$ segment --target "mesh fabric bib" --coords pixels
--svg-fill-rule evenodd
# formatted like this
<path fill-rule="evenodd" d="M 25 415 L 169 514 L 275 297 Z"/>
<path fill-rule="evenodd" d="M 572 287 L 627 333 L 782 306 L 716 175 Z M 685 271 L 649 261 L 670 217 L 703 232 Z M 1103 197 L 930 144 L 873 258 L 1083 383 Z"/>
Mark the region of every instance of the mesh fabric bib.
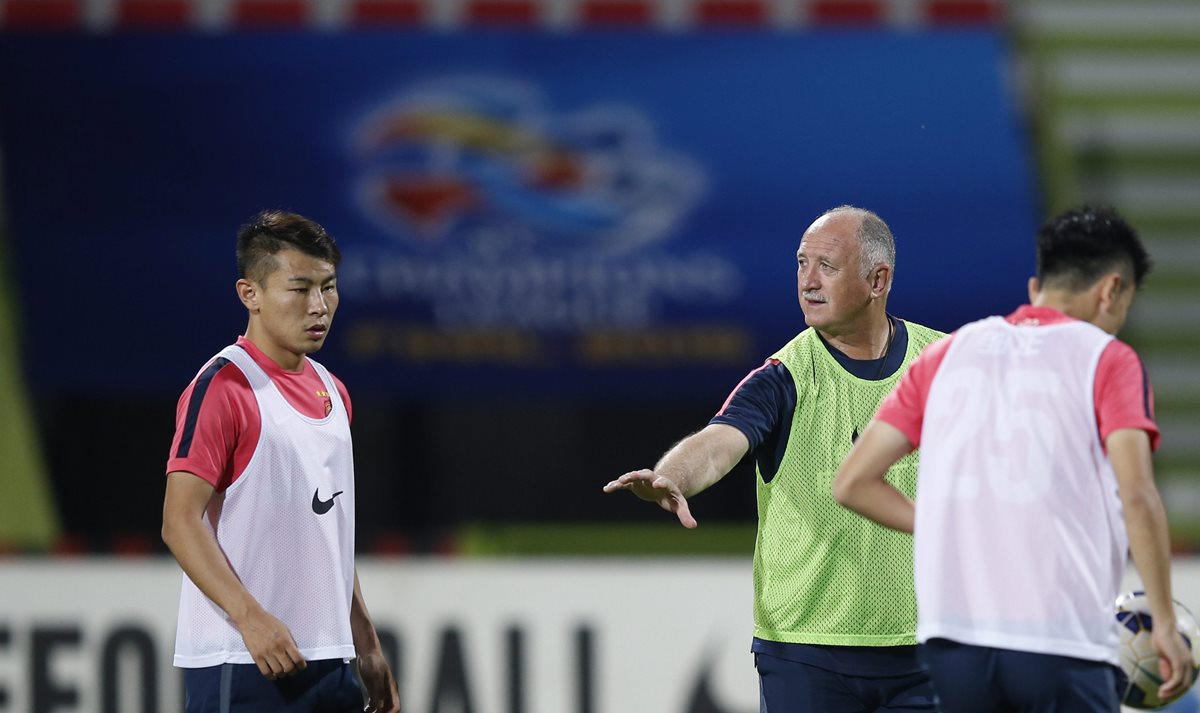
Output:
<path fill-rule="evenodd" d="M 345 408 L 331 377 L 320 364 L 311 361 L 335 406 L 328 417 L 319 420 L 306 417 L 291 406 L 265 373 L 241 347 L 229 346 L 218 355 L 232 361 L 245 374 L 255 394 L 261 419 L 261 432 L 254 454 L 240 477 L 210 504 L 205 518 L 235 573 L 261 606 L 288 626 L 302 655 L 308 660 L 355 657 L 350 626 L 350 611 L 354 577 L 354 489 L 350 430 Z M 254 663 L 241 637 L 227 615 L 184 574 L 176 639 L 175 666 L 197 668 L 226 663 Z"/>
<path fill-rule="evenodd" d="M 858 434 L 867 426 L 881 402 L 924 347 L 944 334 L 907 321 L 908 345 L 901 369 L 880 381 L 862 380 L 846 372 L 828 351 L 812 328 L 805 330 L 773 356 L 786 366 L 796 382 L 797 400 L 787 448 L 776 476 L 769 483 L 757 478 L 759 525 L 754 558 L 755 606 L 755 637 L 787 643 L 872 646 L 915 645 L 916 607 L 913 586 L 912 536 L 883 528 L 837 504 L 831 494 L 833 476 Z M 888 480 L 910 497 L 915 494 L 917 456 L 909 453 L 889 471 Z"/>

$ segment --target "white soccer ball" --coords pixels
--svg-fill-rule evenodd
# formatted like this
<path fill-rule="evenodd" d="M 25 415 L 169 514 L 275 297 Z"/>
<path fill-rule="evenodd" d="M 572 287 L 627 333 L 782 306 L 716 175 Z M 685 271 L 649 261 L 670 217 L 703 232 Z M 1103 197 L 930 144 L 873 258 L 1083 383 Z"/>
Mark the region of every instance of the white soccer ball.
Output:
<path fill-rule="evenodd" d="M 1158 689 L 1162 682 L 1158 658 L 1152 646 L 1150 633 L 1153 625 L 1149 603 L 1142 590 L 1123 594 L 1116 599 L 1115 613 L 1120 635 L 1120 666 L 1128 681 L 1122 692 L 1122 703 L 1127 706 L 1140 709 L 1153 709 L 1165 706 L 1184 695 L 1186 688 L 1170 699 L 1161 699 L 1158 694 Z M 1178 629 L 1193 654 L 1193 671 L 1191 677 L 1193 684 L 1196 677 L 1195 669 L 1200 668 L 1200 631 L 1195 618 L 1188 609 L 1176 600 L 1175 605 Z"/>

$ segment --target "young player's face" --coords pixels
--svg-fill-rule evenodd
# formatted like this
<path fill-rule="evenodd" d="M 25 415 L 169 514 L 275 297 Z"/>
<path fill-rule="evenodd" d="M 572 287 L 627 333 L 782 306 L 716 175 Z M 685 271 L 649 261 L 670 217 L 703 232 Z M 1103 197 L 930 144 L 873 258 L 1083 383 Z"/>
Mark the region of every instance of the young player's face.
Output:
<path fill-rule="evenodd" d="M 315 352 L 322 347 L 327 336 L 339 301 L 336 282 L 336 271 L 333 265 L 322 259 L 310 256 L 293 249 L 287 249 L 273 255 L 277 267 L 256 285 L 256 307 L 251 307 L 252 314 L 257 314 L 259 347 L 284 367 L 298 366 L 302 355 Z"/>
<path fill-rule="evenodd" d="M 808 325 L 823 332 L 838 334 L 854 325 L 865 313 L 871 297 L 871 286 L 869 280 L 861 275 L 861 250 L 857 234 L 861 218 L 851 213 L 839 213 L 820 217 L 806 232 L 797 251 L 797 285 L 800 304 Z"/>

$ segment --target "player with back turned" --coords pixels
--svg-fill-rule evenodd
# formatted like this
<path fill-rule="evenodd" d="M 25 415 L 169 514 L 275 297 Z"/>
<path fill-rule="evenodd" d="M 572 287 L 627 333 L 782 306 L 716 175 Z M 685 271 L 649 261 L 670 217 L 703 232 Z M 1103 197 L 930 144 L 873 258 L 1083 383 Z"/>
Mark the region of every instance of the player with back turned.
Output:
<path fill-rule="evenodd" d="M 834 471 L 881 401 L 924 347 L 943 334 L 887 314 L 886 305 L 895 266 L 895 244 L 890 228 L 875 213 L 844 205 L 822 215 L 805 231 L 796 254 L 798 296 L 808 327 L 741 382 L 709 425 L 673 446 L 653 469 L 628 472 L 605 486 L 606 493 L 625 489 L 676 514 L 685 527 L 696 527 L 686 500 L 720 480 L 750 451 L 756 460 L 759 523 L 754 556 L 754 659 L 760 677 L 761 713 L 933 711 L 933 695 L 916 653 L 911 537 L 882 528 L 840 508 L 829 493 Z M 894 466 L 891 477 L 911 495 L 916 475 L 915 457 Z"/>
<path fill-rule="evenodd" d="M 169 461 L 163 515 L 163 538 L 184 570 L 174 663 L 185 670 L 186 713 L 394 713 L 400 709 L 397 689 L 363 599 L 354 562 L 354 471 L 350 431 L 351 405 L 345 386 L 309 355 L 323 346 L 338 305 L 337 274 L 340 252 L 331 237 L 317 223 L 292 213 L 271 211 L 260 214 L 238 233 L 236 291 L 249 316 L 246 333 L 209 360 L 181 396 Z"/>
<path fill-rule="evenodd" d="M 1113 337 L 1123 325 L 1135 293 L 1149 269 L 1149 259 L 1134 230 L 1112 210 L 1085 207 L 1053 217 L 1038 232 L 1037 271 L 1029 283 L 1030 302 L 1009 315 L 970 323 L 925 351 L 883 404 L 837 473 L 833 494 L 840 503 L 888 527 L 915 534 L 915 578 L 919 611 L 918 634 L 942 712 L 949 713 L 1029 712 L 1117 713 L 1117 637 L 1113 608 L 1129 551 L 1141 575 L 1153 615 L 1152 639 L 1165 678 L 1159 693 L 1167 698 L 1190 682 L 1191 655 L 1178 633 L 1171 594 L 1169 538 L 1164 508 L 1154 481 L 1150 454 L 1158 442 L 1150 386 L 1135 351 Z M 896 489 L 884 479 L 888 467 L 920 446 L 919 497 Z"/>

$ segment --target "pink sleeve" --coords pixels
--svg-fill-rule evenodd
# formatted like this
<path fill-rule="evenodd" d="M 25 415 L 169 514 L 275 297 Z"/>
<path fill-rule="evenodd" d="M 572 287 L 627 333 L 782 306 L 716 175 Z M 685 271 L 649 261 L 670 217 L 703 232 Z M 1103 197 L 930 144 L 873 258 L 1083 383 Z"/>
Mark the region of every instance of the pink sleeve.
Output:
<path fill-rule="evenodd" d="M 912 364 L 902 378 L 898 386 L 881 403 L 875 418 L 891 425 L 900 430 L 914 447 L 919 446 L 925 407 L 932 381 L 954 336 L 950 335 L 930 344 Z"/>
<path fill-rule="evenodd" d="M 185 391 L 177 404 L 176 428 L 167 465 L 167 472 L 182 471 L 192 473 L 213 485 L 218 491 L 222 491 L 232 483 L 244 468 L 257 443 L 260 427 L 257 403 L 244 374 L 233 364 L 213 362 Z"/>
<path fill-rule="evenodd" d="M 1150 438 L 1152 450 L 1157 450 L 1160 439 L 1160 433 L 1154 419 L 1154 405 L 1152 389 L 1143 365 L 1136 353 L 1129 345 L 1114 339 L 1105 349 L 1100 358 L 1094 383 L 1094 400 L 1098 430 L 1102 444 L 1113 431 L 1128 428 L 1138 428 L 1146 431 Z"/>

